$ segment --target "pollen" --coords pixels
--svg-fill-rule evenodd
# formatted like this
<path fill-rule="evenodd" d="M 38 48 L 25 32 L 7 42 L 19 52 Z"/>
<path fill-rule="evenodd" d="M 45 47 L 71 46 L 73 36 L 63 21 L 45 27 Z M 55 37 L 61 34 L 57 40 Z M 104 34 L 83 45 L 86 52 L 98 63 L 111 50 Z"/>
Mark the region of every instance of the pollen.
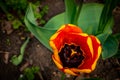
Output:
<path fill-rule="evenodd" d="M 77 53 L 77 52 L 72 49 L 71 48 L 72 53 L 71 51 L 71 56 Z"/>

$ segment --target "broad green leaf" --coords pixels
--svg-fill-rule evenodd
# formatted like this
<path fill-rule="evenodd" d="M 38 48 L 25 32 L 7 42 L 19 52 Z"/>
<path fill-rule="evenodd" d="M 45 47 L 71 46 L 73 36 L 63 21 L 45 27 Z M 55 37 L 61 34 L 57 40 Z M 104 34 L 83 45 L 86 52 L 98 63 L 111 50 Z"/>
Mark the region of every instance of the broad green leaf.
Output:
<path fill-rule="evenodd" d="M 27 10 L 26 15 L 24 20 L 25 22 L 25 24 L 27 27 L 38 40 L 45 46 L 50 50 L 52 50 L 49 45 L 49 39 L 51 36 L 56 30 L 52 30 L 45 28 L 37 26 L 37 22 L 36 24 L 35 19 L 33 12 L 32 7 L 31 5 L 33 4 L 30 4 L 28 9 Z"/>
<path fill-rule="evenodd" d="M 110 32 L 105 32 L 101 34 L 97 35 L 97 37 L 100 41 L 102 45 L 104 44 L 106 40 L 112 32 L 113 31 L 108 31 Z"/>
<path fill-rule="evenodd" d="M 15 65 L 17 66 L 18 65 L 22 62 L 24 54 L 24 52 L 28 42 L 29 42 L 29 38 L 27 38 L 27 39 L 21 47 L 20 51 L 20 55 L 18 57 L 15 55 L 11 58 L 11 62 Z"/>
<path fill-rule="evenodd" d="M 119 42 L 118 41 L 115 37 L 111 36 L 109 36 L 103 45 L 103 49 L 102 56 L 103 59 L 109 58 L 113 56 L 117 53 L 118 49 Z"/>
<path fill-rule="evenodd" d="M 104 43 L 108 37 L 112 34 L 112 27 L 114 23 L 113 18 L 109 19 L 109 20 L 106 25 L 103 32 L 102 33 L 97 35 L 97 36 L 102 44 L 104 44 Z"/>
<path fill-rule="evenodd" d="M 78 25 L 81 29 L 82 27 L 83 32 L 85 32 L 91 34 L 95 34 L 96 33 L 98 28 L 100 15 L 102 11 L 103 7 L 103 5 L 102 4 L 94 3 L 89 3 L 87 4 L 83 4 L 83 6 L 81 10 L 81 11 L 78 21 Z M 64 21 L 64 17 L 65 13 L 60 13 L 62 14 L 59 14 L 49 20 L 44 27 L 50 29 L 57 30 L 61 25 L 65 24 Z"/>
<path fill-rule="evenodd" d="M 44 26 L 44 27 L 48 29 L 57 30 L 61 25 L 65 24 L 64 21 L 64 13 L 60 13 L 62 14 L 59 14 L 54 17 L 47 22 Z"/>
<path fill-rule="evenodd" d="M 93 29 L 94 31 L 94 26 L 90 26 L 92 27 L 88 27 L 85 32 L 88 34 L 94 34 Z"/>
<path fill-rule="evenodd" d="M 103 5 L 101 4 L 94 3 L 90 3 L 88 4 L 84 4 L 81 11 L 78 21 L 78 26 L 80 26 L 84 32 L 91 34 L 94 34 L 94 36 L 97 32 L 98 27 L 99 23 L 100 16 L 103 8 Z M 87 30 L 90 29 L 91 28 L 91 30 Z"/>
<path fill-rule="evenodd" d="M 72 23 L 74 19 L 76 12 L 77 5 L 75 4 L 75 0 L 65 0 L 65 17 L 64 15 L 65 19 L 65 23 L 67 24 L 68 23 Z"/>

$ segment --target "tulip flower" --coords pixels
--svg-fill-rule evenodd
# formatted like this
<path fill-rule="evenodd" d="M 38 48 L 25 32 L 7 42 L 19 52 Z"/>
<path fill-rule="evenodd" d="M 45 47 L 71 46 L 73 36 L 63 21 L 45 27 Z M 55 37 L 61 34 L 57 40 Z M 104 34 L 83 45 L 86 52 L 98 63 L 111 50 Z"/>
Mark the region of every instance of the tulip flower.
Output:
<path fill-rule="evenodd" d="M 55 34 L 50 38 L 50 43 L 49 41 L 51 48 L 52 46 L 53 51 L 52 58 L 54 62 L 57 66 L 59 69 L 65 73 L 66 73 L 77 76 L 78 75 L 80 75 L 80 73 L 89 73 L 95 69 L 96 65 L 101 53 L 101 48 L 102 50 L 101 44 L 97 37 L 96 37 L 92 35 L 88 35 L 87 33 L 83 33 L 81 29 L 77 26 L 70 24 L 66 24 L 62 26 L 61 26 Z"/>

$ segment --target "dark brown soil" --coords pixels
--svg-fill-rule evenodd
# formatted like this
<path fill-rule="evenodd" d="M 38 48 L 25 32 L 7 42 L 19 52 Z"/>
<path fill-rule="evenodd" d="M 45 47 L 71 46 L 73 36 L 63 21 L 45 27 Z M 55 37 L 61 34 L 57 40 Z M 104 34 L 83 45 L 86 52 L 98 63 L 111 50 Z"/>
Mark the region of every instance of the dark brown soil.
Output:
<path fill-rule="evenodd" d="M 29 42 L 25 51 L 24 59 L 22 63 L 21 64 L 17 66 L 13 65 L 10 61 L 11 57 L 15 54 L 18 55 L 20 52 L 20 48 L 27 36 L 31 36 L 30 32 L 28 32 L 23 29 L 26 29 L 22 26 L 18 29 L 14 30 L 12 27 L 10 22 L 5 19 L 5 17 L 4 13 L 0 13 L 0 18 L 1 16 L 0 23 L 0 80 L 18 80 L 18 78 L 22 72 L 23 68 L 27 66 L 39 66 L 40 68 L 40 70 L 38 74 L 39 75 L 37 79 L 36 77 L 35 80 L 57 80 L 61 80 L 61 71 L 59 71 L 53 62 L 51 58 L 51 56 L 52 52 L 50 51 L 45 47 L 34 37 L 31 38 Z M 120 80 L 120 63 L 117 58 L 111 58 L 105 60 L 99 59 L 97 66 L 97 67 L 92 73 L 83 75 L 87 78 L 92 77 L 102 78 L 100 79 L 104 80 Z M 47 21 L 53 16 L 65 10 L 63 0 L 43 0 L 42 3 L 42 5 L 47 5 L 49 6 L 49 10 L 47 15 L 46 13 L 45 20 Z M 114 17 L 115 21 L 114 30 L 113 28 L 114 33 L 119 32 L 120 32 L 120 27 L 119 29 L 120 23 L 120 7 L 117 7 L 114 11 Z M 87 3 L 88 2 L 102 2 L 102 0 L 83 0 Z M 66 76 L 68 77 L 64 80 L 73 80 L 73 77 L 74 76 Z M 80 80 L 81 77 L 77 77 L 75 80 Z M 42 78 L 43 76 L 43 79 Z"/>

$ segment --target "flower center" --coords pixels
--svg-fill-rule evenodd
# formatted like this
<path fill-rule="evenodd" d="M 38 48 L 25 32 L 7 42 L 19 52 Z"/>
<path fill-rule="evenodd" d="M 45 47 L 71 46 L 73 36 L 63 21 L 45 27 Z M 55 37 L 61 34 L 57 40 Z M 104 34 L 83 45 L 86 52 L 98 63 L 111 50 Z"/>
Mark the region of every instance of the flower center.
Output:
<path fill-rule="evenodd" d="M 72 44 L 71 45 L 65 44 L 64 46 L 59 53 L 60 59 L 63 65 L 63 67 L 73 68 L 77 68 L 82 62 L 84 58 L 82 50 L 81 51 L 80 46 L 76 46 Z"/>

